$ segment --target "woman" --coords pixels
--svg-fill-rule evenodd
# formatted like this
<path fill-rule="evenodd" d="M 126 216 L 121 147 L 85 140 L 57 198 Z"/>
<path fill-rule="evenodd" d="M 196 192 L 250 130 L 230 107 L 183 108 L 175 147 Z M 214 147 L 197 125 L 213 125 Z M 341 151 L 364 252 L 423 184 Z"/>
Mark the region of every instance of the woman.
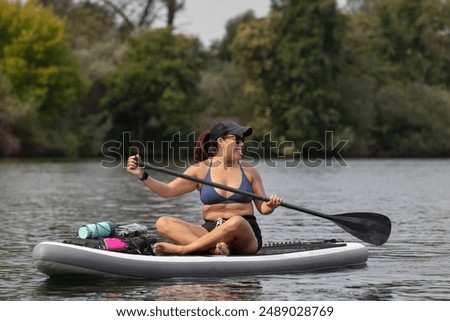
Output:
<path fill-rule="evenodd" d="M 154 247 L 154 253 L 168 255 L 183 255 L 198 252 L 208 251 L 217 255 L 245 254 L 255 254 L 262 246 L 261 232 L 256 221 L 251 197 L 229 192 L 181 178 L 177 178 L 167 184 L 151 178 L 137 163 L 139 155 L 128 157 L 127 170 L 141 179 L 147 187 L 160 196 L 167 198 L 178 196 L 196 190 L 200 190 L 200 198 L 203 203 L 203 217 L 205 222 L 201 227 L 173 217 L 160 217 L 156 223 L 157 231 L 173 243 L 156 243 Z M 244 139 L 252 133 L 252 128 L 239 125 L 232 121 L 228 120 L 216 124 L 211 130 L 201 134 L 195 149 L 195 157 L 196 163 L 188 168 L 184 173 L 191 176 L 216 182 L 260 195 L 265 195 L 264 189 L 260 176 L 255 168 L 241 163 Z M 283 199 L 273 194 L 268 202 L 253 200 L 256 208 L 262 214 L 271 214 L 281 203 Z"/>

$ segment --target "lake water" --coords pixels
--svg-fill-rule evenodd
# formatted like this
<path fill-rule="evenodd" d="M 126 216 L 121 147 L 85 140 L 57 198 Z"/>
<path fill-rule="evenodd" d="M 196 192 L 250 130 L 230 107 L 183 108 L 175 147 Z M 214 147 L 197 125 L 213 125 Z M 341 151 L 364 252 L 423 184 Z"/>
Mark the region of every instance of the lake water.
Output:
<path fill-rule="evenodd" d="M 134 177 L 121 168 L 101 168 L 99 160 L 70 163 L 56 162 L 0 162 L 0 216 L 2 224 L 2 239 L 0 249 L 0 300 L 254 300 L 263 301 L 286 300 L 450 300 L 450 159 L 441 160 L 347 160 L 348 166 L 285 168 L 283 161 L 275 167 L 258 164 L 268 194 L 277 192 L 287 202 L 325 213 L 368 211 L 387 214 L 393 222 L 391 238 L 385 245 L 378 247 L 367 244 L 370 259 L 365 267 L 311 273 L 200 279 L 179 279 L 159 281 L 141 280 L 105 279 L 90 283 L 56 282 L 39 273 L 32 265 L 31 254 L 34 246 L 44 240 L 62 241 L 73 237 L 81 225 L 105 220 L 143 223 L 154 232 L 154 223 L 159 215 L 174 215 L 200 224 L 202 220 L 197 192 L 173 200 L 165 200 L 156 196 Z M 312 241 L 335 238 L 347 241 L 359 241 L 332 222 L 280 207 L 274 214 L 267 216 L 257 215 L 266 242 L 291 241 Z M 167 181 L 172 178 L 153 172 L 154 177 Z"/>

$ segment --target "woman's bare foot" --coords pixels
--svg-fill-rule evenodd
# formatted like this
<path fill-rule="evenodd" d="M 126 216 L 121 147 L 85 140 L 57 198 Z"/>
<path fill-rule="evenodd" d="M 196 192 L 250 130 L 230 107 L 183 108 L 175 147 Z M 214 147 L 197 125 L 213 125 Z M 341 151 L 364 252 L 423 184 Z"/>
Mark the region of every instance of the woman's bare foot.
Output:
<path fill-rule="evenodd" d="M 217 255 L 223 255 L 227 256 L 230 255 L 230 251 L 228 246 L 225 242 L 221 242 L 217 244 L 214 253 Z"/>
<path fill-rule="evenodd" d="M 158 242 L 160 243 L 155 243 L 153 250 L 155 254 L 164 255 L 184 255 L 188 254 L 185 246 L 162 242 Z M 226 256 L 230 255 L 230 251 L 228 246 L 225 242 L 221 242 L 216 245 L 216 247 L 213 252 L 215 255 L 219 255 Z"/>
<path fill-rule="evenodd" d="M 171 243 L 159 242 L 160 243 L 155 243 L 153 250 L 155 254 L 166 255 L 185 255 L 184 246 L 172 244 Z"/>

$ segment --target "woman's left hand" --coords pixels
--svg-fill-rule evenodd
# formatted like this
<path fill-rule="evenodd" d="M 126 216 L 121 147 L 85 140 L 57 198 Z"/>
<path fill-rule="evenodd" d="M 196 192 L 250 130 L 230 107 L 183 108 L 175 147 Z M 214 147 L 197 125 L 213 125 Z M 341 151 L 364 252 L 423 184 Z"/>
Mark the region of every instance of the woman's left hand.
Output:
<path fill-rule="evenodd" d="M 269 208 L 273 209 L 277 208 L 282 202 L 284 200 L 280 197 L 274 194 L 272 194 L 269 201 L 265 203 Z"/>

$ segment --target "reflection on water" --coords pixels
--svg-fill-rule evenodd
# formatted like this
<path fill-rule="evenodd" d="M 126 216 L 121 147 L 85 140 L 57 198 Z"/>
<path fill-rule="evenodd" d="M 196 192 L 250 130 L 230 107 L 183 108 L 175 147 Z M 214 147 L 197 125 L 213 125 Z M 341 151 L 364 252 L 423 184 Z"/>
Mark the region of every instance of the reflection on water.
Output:
<path fill-rule="evenodd" d="M 45 279 L 35 290 L 34 296 L 38 300 L 44 298 L 55 300 L 60 300 L 64 299 L 73 300 L 140 300 L 163 301 L 176 301 L 189 299 L 199 301 L 220 301 L 237 300 L 241 301 L 252 300 L 257 296 L 261 289 L 261 286 L 257 280 L 244 280 L 237 282 L 211 282 L 199 280 L 166 280 L 163 282 L 159 281 L 139 280 L 132 280 L 117 278 L 103 279 L 85 278 L 81 279 L 74 278 L 70 279 Z"/>
<path fill-rule="evenodd" d="M 215 301 L 219 300 L 221 301 L 236 300 L 240 301 L 251 300 L 259 296 L 258 294 L 261 289 L 261 287 L 256 279 L 252 281 L 244 281 L 240 283 L 227 283 L 205 284 L 200 283 L 190 284 L 178 284 L 161 286 L 153 290 L 154 300 L 160 300 L 173 301 L 184 300 L 188 297 L 190 297 L 194 300 L 208 301 L 212 300 Z"/>
<path fill-rule="evenodd" d="M 450 269 L 450 160 L 348 160 L 349 167 L 309 168 L 285 168 L 281 165 L 274 168 L 258 165 L 268 193 L 279 193 L 287 202 L 326 213 L 365 211 L 384 213 L 393 221 L 392 238 L 382 247 L 369 246 L 369 262 L 364 268 L 312 273 L 265 276 L 160 281 L 112 279 L 90 280 L 49 280 L 32 266 L 31 253 L 37 243 L 44 240 L 59 241 L 73 237 L 82 224 L 110 220 L 116 222 L 137 222 L 147 225 L 154 234 L 154 223 L 160 215 L 172 215 L 186 219 L 194 223 L 201 223 L 200 204 L 197 192 L 172 200 L 161 199 L 150 192 L 137 180 L 122 169 L 103 169 L 97 161 L 73 163 L 56 163 L 0 162 L 0 218 L 2 222 L 2 240 L 0 244 L 0 299 L 5 300 L 328 300 L 450 300 L 450 281 L 447 274 Z M 350 241 L 358 241 L 331 222 L 280 207 L 274 215 L 258 216 L 265 242 L 310 241 L 335 238 Z M 151 174 L 166 182 L 172 178 L 156 173 Z"/>

